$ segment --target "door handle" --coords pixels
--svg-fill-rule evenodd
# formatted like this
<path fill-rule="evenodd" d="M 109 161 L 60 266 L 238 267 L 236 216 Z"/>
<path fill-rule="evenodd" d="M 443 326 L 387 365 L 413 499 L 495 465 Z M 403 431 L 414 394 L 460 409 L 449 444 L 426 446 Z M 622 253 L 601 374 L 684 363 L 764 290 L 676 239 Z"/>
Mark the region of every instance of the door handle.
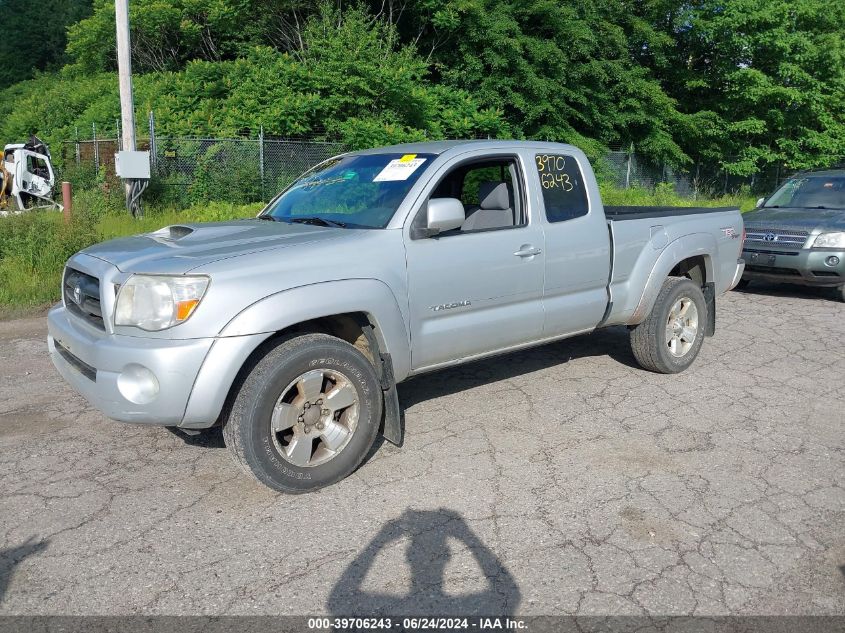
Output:
<path fill-rule="evenodd" d="M 541 253 L 541 249 L 533 247 L 530 245 L 522 245 L 518 251 L 514 252 L 514 255 L 523 258 L 532 257 Z"/>

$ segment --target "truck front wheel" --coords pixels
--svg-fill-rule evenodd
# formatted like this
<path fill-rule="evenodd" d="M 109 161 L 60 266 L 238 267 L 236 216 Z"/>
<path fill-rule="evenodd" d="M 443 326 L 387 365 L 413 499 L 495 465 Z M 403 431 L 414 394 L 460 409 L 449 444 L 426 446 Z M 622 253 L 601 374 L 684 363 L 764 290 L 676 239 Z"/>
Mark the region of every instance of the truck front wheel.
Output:
<path fill-rule="evenodd" d="M 239 389 L 223 429 L 224 439 L 236 463 L 262 483 L 278 491 L 289 493 L 309 492 L 339 481 L 353 472 L 361 463 L 372 446 L 380 423 L 382 407 L 382 392 L 373 366 L 361 352 L 347 342 L 325 334 L 308 334 L 283 339 L 252 368 Z"/>
<path fill-rule="evenodd" d="M 636 360 L 645 369 L 663 374 L 679 373 L 691 365 L 697 356 L 702 346 L 707 319 L 707 308 L 702 289 L 689 279 L 672 277 L 666 280 L 648 317 L 631 330 L 631 347 Z"/>

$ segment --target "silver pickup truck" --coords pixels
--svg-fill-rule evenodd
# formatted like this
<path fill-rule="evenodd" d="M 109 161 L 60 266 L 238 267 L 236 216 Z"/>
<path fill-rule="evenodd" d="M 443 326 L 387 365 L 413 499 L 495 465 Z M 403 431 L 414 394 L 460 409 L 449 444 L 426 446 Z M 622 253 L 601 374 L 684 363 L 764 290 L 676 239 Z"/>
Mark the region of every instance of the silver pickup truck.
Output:
<path fill-rule="evenodd" d="M 177 427 L 191 433 L 219 423 L 235 461 L 264 484 L 284 492 L 308 492 L 342 479 L 359 467 L 380 430 L 388 441 L 401 445 L 403 428 L 396 383 L 422 373 L 611 326 L 629 326 L 635 359 L 646 369 L 667 374 L 682 371 L 695 360 L 705 337 L 715 333 L 715 299 L 741 280 L 743 222 L 738 209 L 603 207 L 589 160 L 574 146 L 544 142 L 446 141 L 403 145 L 346 153 L 315 166 L 273 200 L 256 218 L 220 223 L 167 226 L 156 232 L 94 245 L 69 259 L 62 281 L 62 301 L 50 311 L 48 344 L 52 359 L 62 376 L 96 407 L 115 420 Z"/>

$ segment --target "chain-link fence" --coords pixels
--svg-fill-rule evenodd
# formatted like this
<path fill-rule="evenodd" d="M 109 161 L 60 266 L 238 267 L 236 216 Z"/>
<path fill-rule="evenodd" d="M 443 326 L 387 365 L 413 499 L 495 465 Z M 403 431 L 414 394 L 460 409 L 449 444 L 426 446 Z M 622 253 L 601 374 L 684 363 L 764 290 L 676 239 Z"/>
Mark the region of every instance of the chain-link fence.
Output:
<path fill-rule="evenodd" d="M 595 168 L 600 172 L 599 177 L 621 188 L 640 187 L 653 190 L 660 183 L 670 183 L 678 194 L 691 197 L 706 196 L 716 196 L 733 193 L 745 189 L 752 193 L 766 194 L 773 191 L 786 179 L 795 172 L 775 164 L 748 176 L 733 175 L 717 164 L 696 162 L 683 169 L 678 169 L 664 163 L 650 161 L 631 148 L 627 150 L 615 149 L 608 152 Z"/>
<path fill-rule="evenodd" d="M 343 144 L 318 141 L 265 138 L 261 136 L 257 139 L 227 139 L 156 137 L 137 140 L 137 149 L 150 151 L 151 181 L 147 196 L 164 202 L 193 203 L 212 200 L 244 203 L 248 202 L 267 201 L 311 166 L 344 151 Z M 73 181 L 76 187 L 86 188 L 98 184 L 115 185 L 114 156 L 119 144 L 114 138 L 67 141 L 63 143 L 61 158 L 62 178 Z"/>
<path fill-rule="evenodd" d="M 266 138 L 262 134 L 257 138 L 203 138 L 151 137 L 137 140 L 138 149 L 151 151 L 151 186 L 144 198 L 181 204 L 215 200 L 241 203 L 267 201 L 310 167 L 345 150 L 344 144 L 335 142 Z M 648 160 L 631 148 L 611 150 L 594 164 L 600 181 L 611 182 L 621 188 L 639 187 L 652 189 L 661 183 L 671 183 L 678 194 L 691 197 L 720 195 L 745 189 L 754 193 L 769 193 L 792 173 L 776 165 L 750 176 L 734 176 L 714 164 L 695 163 L 683 170 Z M 115 138 L 95 139 L 63 142 L 60 165 L 63 177 L 83 189 L 99 183 L 105 187 L 118 185 L 114 170 L 114 156 L 119 144 Z"/>

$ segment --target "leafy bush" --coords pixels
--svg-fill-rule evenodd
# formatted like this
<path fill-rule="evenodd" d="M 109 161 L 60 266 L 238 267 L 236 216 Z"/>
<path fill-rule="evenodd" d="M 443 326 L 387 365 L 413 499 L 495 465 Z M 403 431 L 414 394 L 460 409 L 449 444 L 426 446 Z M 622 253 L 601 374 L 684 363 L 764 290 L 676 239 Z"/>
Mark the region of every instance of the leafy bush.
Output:
<path fill-rule="evenodd" d="M 254 156 L 246 157 L 242 155 L 242 148 L 221 144 L 216 144 L 209 147 L 198 159 L 194 176 L 187 189 L 188 200 L 193 204 L 214 200 L 235 200 L 243 203 L 261 200 L 260 183 L 256 177 L 258 158 L 258 147 L 254 146 Z"/>

